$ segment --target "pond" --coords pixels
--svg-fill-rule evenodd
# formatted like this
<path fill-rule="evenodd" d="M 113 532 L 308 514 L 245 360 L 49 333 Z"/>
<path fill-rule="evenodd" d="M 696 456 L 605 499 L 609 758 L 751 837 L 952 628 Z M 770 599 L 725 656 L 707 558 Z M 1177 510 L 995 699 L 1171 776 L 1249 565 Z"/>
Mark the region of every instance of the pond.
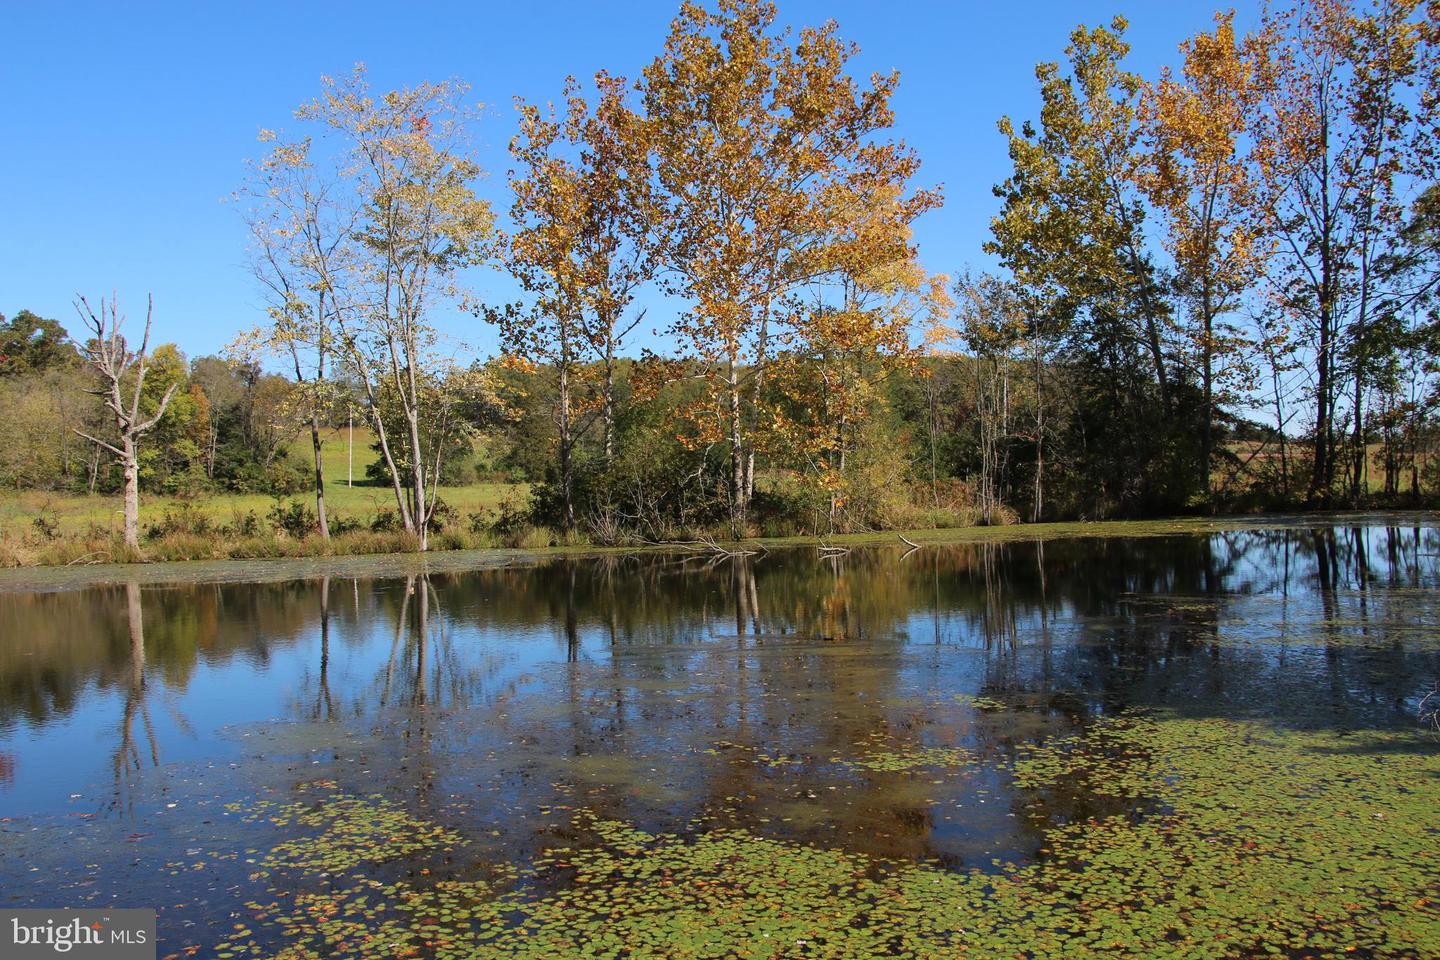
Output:
<path fill-rule="evenodd" d="M 786 548 L 740 556 L 665 553 L 543 558 L 485 569 L 307 575 L 273 582 L 132 582 L 0 595 L 0 906 L 156 907 L 162 956 L 215 957 L 1035 957 L 1440 956 L 1440 737 L 1428 715 L 1440 671 L 1440 531 L 1428 516 L 1215 524 L 1198 532 L 940 544 Z"/>

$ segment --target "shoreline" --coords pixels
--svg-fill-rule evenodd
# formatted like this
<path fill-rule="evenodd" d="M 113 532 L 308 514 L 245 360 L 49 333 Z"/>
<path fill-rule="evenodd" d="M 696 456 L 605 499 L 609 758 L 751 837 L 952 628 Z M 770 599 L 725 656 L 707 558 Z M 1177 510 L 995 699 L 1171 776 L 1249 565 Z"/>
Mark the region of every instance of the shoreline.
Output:
<path fill-rule="evenodd" d="M 537 548 L 498 548 L 334 555 L 307 557 L 166 561 L 68 566 L 40 565 L 0 569 L 0 593 L 42 593 L 128 583 L 147 585 L 260 582 L 326 577 L 390 577 L 533 565 L 555 557 L 589 558 L 655 554 L 727 556 L 726 552 L 683 542 L 610 547 L 583 544 Z M 1349 523 L 1360 525 L 1440 526 L 1440 512 L 1432 510 L 1363 510 L 1298 513 L 1176 517 L 1150 520 L 1071 521 L 845 534 L 823 537 L 750 538 L 717 543 L 721 547 L 740 547 L 762 557 L 766 551 L 820 546 L 912 548 L 901 540 L 902 536 L 920 547 L 1100 536 L 1126 538 L 1211 533 L 1256 528 L 1291 529 Z"/>

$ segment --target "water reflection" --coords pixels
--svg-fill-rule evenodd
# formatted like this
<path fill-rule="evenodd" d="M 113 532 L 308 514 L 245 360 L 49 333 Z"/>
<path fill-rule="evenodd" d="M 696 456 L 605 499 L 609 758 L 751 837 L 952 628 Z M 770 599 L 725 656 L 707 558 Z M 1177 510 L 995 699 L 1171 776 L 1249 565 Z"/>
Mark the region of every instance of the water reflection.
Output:
<path fill-rule="evenodd" d="M 0 814 L 45 812 L 109 779 L 112 808 L 127 810 L 149 777 L 189 763 L 244 764 L 300 755 L 344 759 L 374 785 L 421 804 L 493 788 L 512 809 L 569 798 L 652 823 L 728 804 L 735 817 L 784 821 L 795 834 L 835 830 L 823 793 L 846 791 L 848 832 L 902 856 L 957 857 L 977 835 L 991 846 L 1026 843 L 966 819 L 965 836 L 951 835 L 926 792 L 830 763 L 866 743 L 959 746 L 995 757 L 1123 706 L 1156 704 L 1227 715 L 1263 713 L 1304 725 L 1389 726 L 1409 724 L 1437 672 L 1436 529 L 1379 526 L 1242 528 L 1212 535 L 858 549 L 820 556 L 811 548 L 727 558 L 663 555 L 557 558 L 531 566 L 373 580 L 329 577 L 275 584 L 128 586 L 0 598 Z M 1014 708 L 1000 720 L 951 709 L 965 697 L 999 698 Z M 108 737 L 110 776 L 87 745 Z"/>
<path fill-rule="evenodd" d="M 160 766 L 160 751 L 146 696 L 146 657 L 143 614 L 140 587 L 132 583 L 126 585 L 126 618 L 129 641 L 129 669 L 125 681 L 124 706 L 117 745 L 113 759 L 116 805 L 124 804 L 130 792 L 128 788 L 142 772 L 143 764 L 135 726 L 138 715 L 146 745 L 149 764 L 154 767 Z"/>

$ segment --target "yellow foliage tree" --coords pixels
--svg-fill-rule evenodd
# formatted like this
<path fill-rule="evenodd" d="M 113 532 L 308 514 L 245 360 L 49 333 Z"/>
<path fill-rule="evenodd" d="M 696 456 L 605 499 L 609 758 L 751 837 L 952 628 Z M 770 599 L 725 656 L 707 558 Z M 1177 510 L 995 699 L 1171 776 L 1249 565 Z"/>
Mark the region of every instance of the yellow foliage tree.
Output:
<path fill-rule="evenodd" d="M 1147 143 L 1136 178 L 1166 223 L 1168 247 L 1174 259 L 1179 285 L 1190 308 L 1191 322 L 1187 331 L 1199 369 L 1203 398 L 1200 490 L 1210 491 L 1216 376 L 1237 372 L 1241 366 L 1217 367 L 1222 358 L 1235 357 L 1244 346 L 1236 326 L 1217 326 L 1218 319 L 1235 308 L 1242 293 L 1255 281 L 1265 262 L 1264 240 L 1257 240 L 1258 225 L 1253 215 L 1256 187 L 1248 154 L 1243 144 L 1250 117 L 1263 97 L 1269 32 L 1236 40 L 1233 12 L 1217 15 L 1214 33 L 1201 32 L 1180 45 L 1184 61 L 1178 77 L 1166 67 L 1158 82 L 1145 89 L 1140 108 Z"/>

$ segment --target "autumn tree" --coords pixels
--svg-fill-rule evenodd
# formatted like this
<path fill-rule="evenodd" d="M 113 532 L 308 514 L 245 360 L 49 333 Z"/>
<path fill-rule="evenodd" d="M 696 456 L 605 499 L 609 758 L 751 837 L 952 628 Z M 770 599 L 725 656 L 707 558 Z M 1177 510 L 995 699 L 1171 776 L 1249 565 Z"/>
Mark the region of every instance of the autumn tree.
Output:
<path fill-rule="evenodd" d="M 330 536 L 322 452 L 321 421 L 332 397 L 329 375 L 336 347 L 334 329 L 339 312 L 356 306 L 339 298 L 356 295 L 353 272 L 357 262 L 355 229 L 361 208 L 344 192 L 344 178 L 340 171 L 329 170 L 313 155 L 313 140 L 282 141 L 274 131 L 263 130 L 259 139 L 270 146 L 268 153 L 251 167 L 251 174 L 238 199 L 246 204 L 245 217 L 251 236 L 251 269 L 266 296 L 267 325 L 240 337 L 232 346 L 232 353 L 244 359 L 257 352 L 276 354 L 289 362 L 311 437 L 317 524 L 322 539 Z"/>
<path fill-rule="evenodd" d="M 1208 495 L 1211 485 L 1217 377 L 1242 388 L 1241 365 L 1222 361 L 1236 358 L 1244 346 L 1238 325 L 1219 325 L 1263 270 L 1265 246 L 1252 215 L 1256 186 L 1244 141 L 1251 117 L 1265 92 L 1267 37 L 1253 36 L 1236 40 L 1233 12 L 1217 15 L 1214 33 L 1201 32 L 1181 45 L 1183 63 L 1178 77 L 1166 67 L 1157 83 L 1147 88 L 1141 105 L 1147 146 L 1138 172 L 1140 184 L 1165 221 L 1167 246 L 1174 259 L 1177 284 L 1186 301 L 1191 320 L 1187 337 L 1197 358 L 1202 389 L 1200 473 L 1198 487 Z"/>
<path fill-rule="evenodd" d="M 1310 497 L 1323 502 L 1333 495 L 1339 462 L 1340 423 L 1346 380 L 1352 389 L 1349 414 L 1354 440 L 1349 485 L 1353 497 L 1361 496 L 1365 461 L 1365 399 L 1370 365 L 1369 328 L 1389 297 L 1379 265 L 1399 242 L 1407 191 L 1434 179 L 1435 10 L 1419 0 L 1383 0 L 1360 12 L 1342 0 L 1317 0 L 1267 14 L 1267 28 L 1277 36 L 1266 97 L 1250 124 L 1266 227 L 1276 239 L 1278 268 L 1269 275 L 1275 291 L 1305 335 L 1314 370 L 1314 421 Z"/>
<path fill-rule="evenodd" d="M 362 66 L 344 80 L 324 78 L 324 93 L 297 110 L 297 119 L 317 124 L 338 140 L 339 152 L 346 160 L 342 193 L 360 198 L 354 225 L 354 265 L 347 279 L 351 289 L 340 291 L 333 272 L 322 278 L 330 297 L 335 345 L 360 383 L 404 528 L 416 535 L 421 550 L 426 549 L 439 472 L 425 450 L 423 427 L 429 417 L 427 373 L 444 366 L 431 316 L 436 303 L 452 293 L 455 273 L 481 256 L 493 222 L 490 206 L 476 195 L 472 186 L 481 173 L 467 141 L 474 110 L 464 103 L 468 88 L 458 81 L 426 83 L 372 97 Z M 392 436 L 381 413 L 381 391 L 387 391 L 400 410 L 401 437 Z M 404 445 L 406 470 L 398 469 L 397 445 Z"/>
<path fill-rule="evenodd" d="M 1124 68 L 1126 21 L 1119 17 L 1108 27 L 1077 27 L 1066 49 L 1068 72 L 1054 61 L 1036 67 L 1041 99 L 1039 125 L 1002 118 L 998 126 L 1008 142 L 1013 171 L 994 191 L 1003 203 L 985 247 L 1013 277 L 1021 300 L 1034 394 L 1034 484 L 1030 516 L 1038 520 L 1046 510 L 1050 454 L 1069 446 L 1070 468 L 1083 474 L 1089 489 L 1083 492 L 1085 512 L 1171 508 L 1184 496 L 1174 483 L 1185 441 L 1176 414 L 1181 405 L 1172 374 L 1169 341 L 1171 310 L 1143 233 L 1146 209 L 1135 179 L 1141 157 L 1140 78 Z M 1067 415 L 1063 422 L 1054 416 L 1062 385 Z"/>
<path fill-rule="evenodd" d="M 7 319 L 0 315 L 0 408 L 7 412 L 0 420 L 0 483 L 17 487 L 50 488 L 75 485 L 82 481 L 86 452 L 101 449 L 77 439 L 69 429 L 56 430 L 57 421 L 67 426 L 81 423 L 94 408 L 84 390 L 90 384 L 79 353 L 62 324 L 23 309 Z"/>
<path fill-rule="evenodd" d="M 728 446 L 731 526 L 738 532 L 744 525 L 754 484 L 756 406 L 774 350 L 784 298 L 802 285 L 843 268 L 843 259 L 828 253 L 863 212 L 854 205 L 834 202 L 836 195 L 858 196 L 866 190 L 899 196 L 915 166 L 912 153 L 901 144 L 879 139 L 894 120 L 890 103 L 899 75 L 875 75 L 863 86 L 845 72 L 857 48 L 841 40 L 834 22 L 792 34 L 775 29 L 776 7 L 765 0 L 720 0 L 713 10 L 687 1 L 674 21 L 663 53 L 645 70 L 642 87 L 666 229 L 662 244 L 671 290 L 689 302 L 671 330 L 695 357 L 716 405 L 700 439 Z"/>
<path fill-rule="evenodd" d="M 870 428 L 885 405 L 885 388 L 891 377 L 922 375 L 920 345 L 912 342 L 912 331 L 946 317 L 951 306 L 945 277 L 928 275 L 919 264 L 909 229 L 913 219 L 939 201 L 935 194 L 922 194 L 908 202 L 892 191 L 849 196 L 838 189 L 827 201 L 847 207 L 848 228 L 818 253 L 835 261 L 832 268 L 813 266 L 809 272 L 817 278 L 790 299 L 773 374 L 782 403 L 762 405 L 757 417 L 775 449 L 801 461 L 828 499 L 826 523 L 834 531 L 849 512 L 848 527 L 872 523 L 877 493 L 903 488 L 909 464 L 893 459 L 870 457 L 871 463 L 887 466 L 894 475 L 862 477 L 855 470 L 854 455 L 871 445 Z"/>
<path fill-rule="evenodd" d="M 92 336 L 82 349 L 83 357 L 99 378 L 99 387 L 93 392 L 100 397 L 114 424 L 118 438 L 115 443 L 78 431 L 82 437 L 108 450 L 119 459 L 123 476 L 123 536 L 126 547 L 139 551 L 139 442 L 163 417 L 177 386 L 172 382 L 152 408 L 142 403 L 146 382 L 149 342 L 153 313 L 153 297 L 148 301 L 144 330 L 138 349 L 131 350 L 121 331 L 124 321 L 114 296 L 107 302 L 103 297 L 96 309 L 81 295 L 76 301 L 76 309 Z"/>
<path fill-rule="evenodd" d="M 543 362 L 556 376 L 556 412 L 563 527 L 575 527 L 574 480 L 576 442 L 599 417 L 605 463 L 613 460 L 615 427 L 615 370 L 624 341 L 641 317 L 627 313 L 639 289 L 653 277 L 659 263 L 655 255 L 656 212 L 649 169 L 646 124 L 626 103 L 626 81 L 602 72 L 595 77 L 596 101 L 592 109 L 574 78 L 566 80 L 563 116 L 520 101 L 521 126 L 510 147 L 518 168 L 511 174 L 513 230 L 501 246 L 503 260 L 533 299 L 528 307 L 493 309 L 488 315 L 499 326 L 503 348 L 525 361 Z M 595 364 L 600 374 L 598 403 L 578 419 L 573 398 L 577 380 Z"/>

